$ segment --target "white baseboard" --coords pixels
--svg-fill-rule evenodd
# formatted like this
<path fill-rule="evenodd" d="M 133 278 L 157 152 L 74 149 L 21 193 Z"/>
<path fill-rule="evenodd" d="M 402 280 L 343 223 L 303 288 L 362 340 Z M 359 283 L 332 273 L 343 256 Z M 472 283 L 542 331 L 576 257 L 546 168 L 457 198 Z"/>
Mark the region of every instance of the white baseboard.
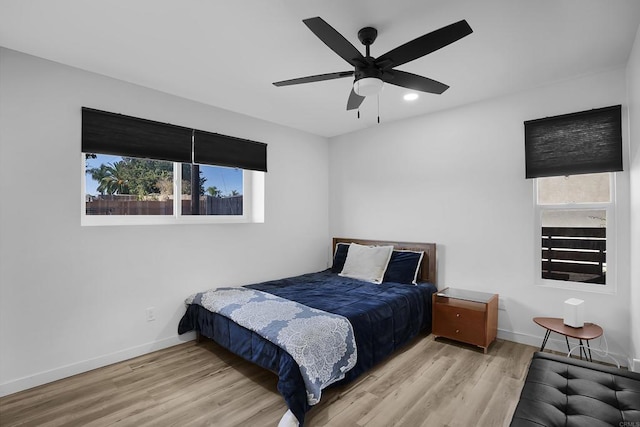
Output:
<path fill-rule="evenodd" d="M 628 361 L 628 366 L 630 371 L 636 372 L 640 372 L 640 359 L 635 359 L 630 357 Z"/>
<path fill-rule="evenodd" d="M 510 331 L 498 329 L 497 337 L 501 339 L 537 347 L 539 349 L 543 340 L 543 336 L 536 336 Z M 609 352 L 607 356 L 600 349 L 598 345 L 593 345 L 594 340 L 591 341 L 592 358 L 597 361 L 614 364 L 614 360 L 618 362 L 621 367 L 631 366 L 627 356 Z M 566 342 L 559 334 L 552 334 L 548 340 L 545 349 L 555 351 L 566 354 L 568 353 Z M 572 347 L 577 344 L 572 338 L 569 345 Z M 579 349 L 575 349 L 571 355 L 579 355 Z M 635 362 L 640 364 L 640 361 Z"/>
<path fill-rule="evenodd" d="M 123 361 L 169 347 L 184 343 L 195 339 L 195 333 L 191 332 L 183 335 L 171 337 L 122 350 L 114 353 L 86 360 L 13 380 L 0 384 L 0 397 L 18 392 L 44 384 Z"/>

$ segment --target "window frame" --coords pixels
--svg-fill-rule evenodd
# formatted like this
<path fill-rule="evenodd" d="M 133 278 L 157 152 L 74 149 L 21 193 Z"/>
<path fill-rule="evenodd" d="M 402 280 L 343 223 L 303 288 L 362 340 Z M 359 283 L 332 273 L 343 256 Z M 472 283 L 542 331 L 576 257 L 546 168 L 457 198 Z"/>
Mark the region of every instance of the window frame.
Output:
<path fill-rule="evenodd" d="M 602 172 L 609 174 L 610 198 L 609 202 L 576 203 L 538 204 L 539 178 L 533 179 L 534 183 L 533 199 L 534 209 L 534 240 L 535 244 L 534 261 L 536 279 L 535 284 L 542 287 L 606 294 L 615 294 L 617 287 L 617 265 L 616 188 L 616 172 Z M 600 284 L 548 279 L 542 278 L 542 216 L 544 211 L 580 211 L 593 209 L 605 211 L 607 220 L 606 225 L 606 259 L 607 271 L 605 284 Z"/>
<path fill-rule="evenodd" d="M 264 223 L 264 190 L 265 172 L 243 169 L 243 215 L 181 215 L 181 200 L 178 196 L 173 198 L 173 215 L 86 215 L 86 153 L 81 152 L 81 189 L 80 194 L 81 226 L 117 226 L 140 225 L 171 225 L 194 224 L 225 224 Z M 182 163 L 173 161 L 173 194 L 181 194 Z"/>

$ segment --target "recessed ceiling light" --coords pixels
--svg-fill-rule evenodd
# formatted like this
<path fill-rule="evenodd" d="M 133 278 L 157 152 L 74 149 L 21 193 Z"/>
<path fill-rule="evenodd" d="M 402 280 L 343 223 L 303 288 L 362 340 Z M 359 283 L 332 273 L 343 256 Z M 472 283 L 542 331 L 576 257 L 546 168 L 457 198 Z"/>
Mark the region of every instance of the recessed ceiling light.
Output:
<path fill-rule="evenodd" d="M 418 98 L 418 94 L 414 93 L 409 93 L 404 95 L 404 100 L 407 101 L 412 101 L 417 99 Z"/>

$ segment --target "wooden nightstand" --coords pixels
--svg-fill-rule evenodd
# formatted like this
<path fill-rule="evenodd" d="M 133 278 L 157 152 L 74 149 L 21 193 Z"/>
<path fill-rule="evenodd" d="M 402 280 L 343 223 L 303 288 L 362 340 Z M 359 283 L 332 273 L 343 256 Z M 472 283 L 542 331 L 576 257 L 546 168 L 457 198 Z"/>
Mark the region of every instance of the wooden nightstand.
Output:
<path fill-rule="evenodd" d="M 436 337 L 440 336 L 478 346 L 484 349 L 485 354 L 489 346 L 496 338 L 497 332 L 498 304 L 498 294 L 494 294 L 453 288 L 447 288 L 433 295 L 433 323 L 432 332 Z"/>

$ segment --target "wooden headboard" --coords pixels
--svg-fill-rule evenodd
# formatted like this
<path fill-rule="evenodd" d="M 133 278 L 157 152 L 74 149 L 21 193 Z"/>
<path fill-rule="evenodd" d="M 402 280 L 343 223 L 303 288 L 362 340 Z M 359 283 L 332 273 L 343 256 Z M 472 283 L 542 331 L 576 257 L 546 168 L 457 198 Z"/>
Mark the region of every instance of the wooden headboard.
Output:
<path fill-rule="evenodd" d="M 424 256 L 421 265 L 418 282 L 429 282 L 437 286 L 436 277 L 436 243 L 402 242 L 372 240 L 343 238 L 333 238 L 333 249 L 332 253 L 335 253 L 335 248 L 338 243 L 354 243 L 371 246 L 386 246 L 393 245 L 395 249 L 402 250 L 407 250 L 424 251 Z"/>

